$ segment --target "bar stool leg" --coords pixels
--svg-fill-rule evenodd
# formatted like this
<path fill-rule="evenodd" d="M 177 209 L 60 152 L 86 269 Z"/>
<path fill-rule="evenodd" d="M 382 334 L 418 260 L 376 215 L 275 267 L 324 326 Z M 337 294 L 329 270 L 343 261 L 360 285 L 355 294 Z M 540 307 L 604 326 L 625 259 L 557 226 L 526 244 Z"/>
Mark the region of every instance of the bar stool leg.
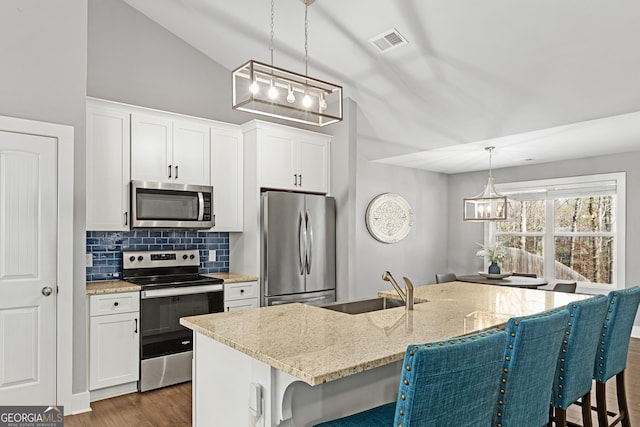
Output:
<path fill-rule="evenodd" d="M 606 403 L 606 384 L 596 380 L 596 402 L 598 417 L 598 427 L 608 427 L 608 421 Z"/>
<path fill-rule="evenodd" d="M 591 406 L 591 393 L 587 392 L 581 399 L 582 405 L 581 410 L 582 408 L 582 412 L 583 426 L 586 427 L 593 427 L 592 415 Z"/>
<path fill-rule="evenodd" d="M 623 370 L 616 375 L 616 385 L 618 405 L 619 411 L 619 415 L 621 419 L 623 427 L 631 427 L 626 397 L 625 380 L 624 370 Z"/>
<path fill-rule="evenodd" d="M 567 427 L 566 414 L 566 410 L 562 408 L 558 407 L 557 406 L 554 410 L 554 416 L 555 426 L 558 427 Z"/>

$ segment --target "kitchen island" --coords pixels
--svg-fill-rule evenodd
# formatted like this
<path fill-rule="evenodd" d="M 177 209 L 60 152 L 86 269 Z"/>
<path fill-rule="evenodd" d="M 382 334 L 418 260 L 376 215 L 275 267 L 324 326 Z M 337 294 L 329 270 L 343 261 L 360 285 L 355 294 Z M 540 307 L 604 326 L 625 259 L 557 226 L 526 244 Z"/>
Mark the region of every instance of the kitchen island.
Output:
<path fill-rule="evenodd" d="M 460 282 L 452 282 L 438 285 L 418 286 L 415 290 L 416 309 L 408 311 L 401 307 L 353 315 L 301 304 L 291 304 L 267 307 L 234 313 L 223 313 L 183 318 L 180 323 L 194 331 L 193 416 L 194 426 L 211 425 L 212 420 L 221 425 L 252 425 L 262 426 L 291 425 L 302 426 L 337 417 L 395 400 L 399 378 L 401 362 L 408 344 L 443 340 L 505 324 L 509 317 L 530 314 L 557 307 L 589 296 L 535 290 L 507 288 Z M 381 293 L 395 297 L 395 291 Z"/>

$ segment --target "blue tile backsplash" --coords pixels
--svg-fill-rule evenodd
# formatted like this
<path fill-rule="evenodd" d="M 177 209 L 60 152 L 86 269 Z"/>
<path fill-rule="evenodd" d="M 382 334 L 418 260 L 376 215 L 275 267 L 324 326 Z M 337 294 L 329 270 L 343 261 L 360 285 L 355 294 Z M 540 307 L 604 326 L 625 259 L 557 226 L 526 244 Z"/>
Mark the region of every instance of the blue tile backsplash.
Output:
<path fill-rule="evenodd" d="M 200 249 L 200 266 L 199 270 L 200 274 L 225 272 L 229 272 L 229 233 L 222 232 L 161 230 L 138 230 L 126 232 L 87 231 L 86 236 L 86 253 L 92 255 L 93 267 L 86 267 L 86 281 L 116 280 L 121 278 L 122 270 L 122 250 L 171 250 Z M 216 250 L 216 262 L 208 262 L 208 250 Z"/>

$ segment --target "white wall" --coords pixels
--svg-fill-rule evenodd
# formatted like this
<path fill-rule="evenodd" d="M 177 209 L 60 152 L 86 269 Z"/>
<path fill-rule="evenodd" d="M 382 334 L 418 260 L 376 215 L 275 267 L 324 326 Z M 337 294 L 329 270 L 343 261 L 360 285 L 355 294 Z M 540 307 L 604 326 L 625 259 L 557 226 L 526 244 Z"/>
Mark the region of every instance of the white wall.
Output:
<path fill-rule="evenodd" d="M 627 209 L 626 222 L 626 273 L 623 279 L 625 287 L 640 285 L 640 265 L 637 261 L 640 257 L 640 241 L 636 236 L 640 235 L 640 223 L 635 217 L 634 212 L 640 212 L 640 151 L 630 153 L 596 157 L 512 168 L 498 169 L 493 172 L 496 183 L 501 183 L 615 172 L 626 172 L 626 205 Z M 479 223 L 463 223 L 462 218 L 462 198 L 475 194 L 482 190 L 487 178 L 487 171 L 473 173 L 450 175 L 449 180 L 449 209 L 452 213 L 448 227 L 448 269 L 458 274 L 471 273 L 482 269 L 482 260 L 474 255 L 478 248 L 475 242 L 483 242 L 483 225 Z M 636 325 L 640 325 L 640 318 L 636 318 Z"/>
<path fill-rule="evenodd" d="M 74 253 L 59 256 L 74 256 L 74 303 L 73 358 L 73 393 L 86 391 L 85 310 L 85 273 L 84 262 L 85 240 L 85 127 L 87 0 L 59 0 L 55 1 L 29 0 L 3 0 L 0 5 L 0 115 L 9 116 L 74 126 L 75 136 L 74 151 Z"/>

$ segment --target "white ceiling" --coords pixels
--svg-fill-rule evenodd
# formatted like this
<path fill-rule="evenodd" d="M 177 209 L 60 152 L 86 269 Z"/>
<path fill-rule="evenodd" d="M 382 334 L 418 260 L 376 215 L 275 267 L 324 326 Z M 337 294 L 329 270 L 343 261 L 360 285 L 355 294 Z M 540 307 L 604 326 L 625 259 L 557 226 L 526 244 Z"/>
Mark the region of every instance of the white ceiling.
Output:
<path fill-rule="evenodd" d="M 309 7 L 309 75 L 343 85 L 346 95 L 358 103 L 358 152 L 370 160 L 448 173 L 488 169 L 488 157 L 483 148 L 489 145 L 495 146 L 493 167 L 511 166 L 640 150 L 640 3 L 636 0 L 524 0 L 318 0 Z M 231 71 L 251 58 L 269 63 L 270 0 L 124 0 Z M 274 65 L 304 73 L 304 5 L 301 0 L 275 0 L 275 39 Z M 410 43 L 382 54 L 367 40 L 395 27 Z"/>

